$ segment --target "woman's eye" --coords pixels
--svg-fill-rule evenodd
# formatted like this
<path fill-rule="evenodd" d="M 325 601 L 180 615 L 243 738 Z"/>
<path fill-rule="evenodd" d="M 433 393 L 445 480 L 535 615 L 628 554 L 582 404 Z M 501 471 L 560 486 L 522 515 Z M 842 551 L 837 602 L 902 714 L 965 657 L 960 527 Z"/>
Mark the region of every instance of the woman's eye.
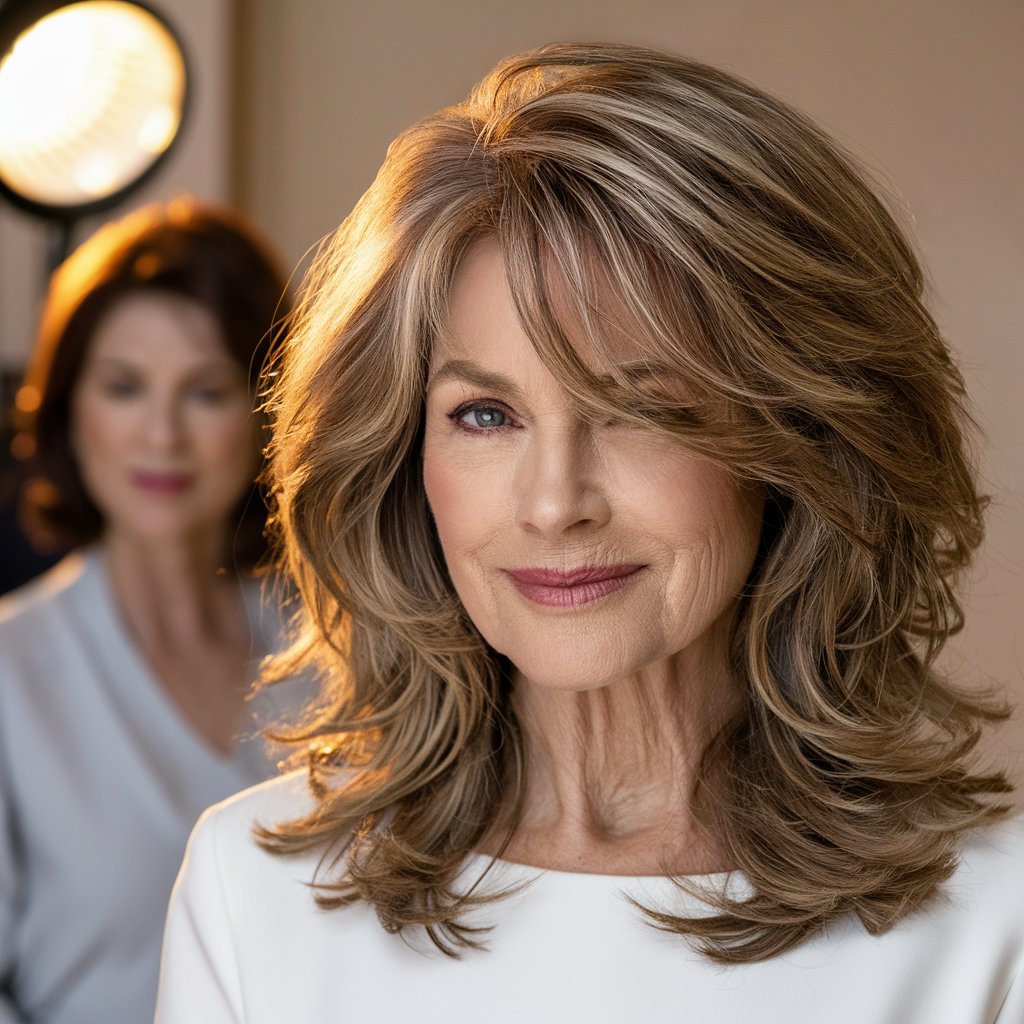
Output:
<path fill-rule="evenodd" d="M 511 420 L 509 415 L 502 409 L 492 405 L 478 404 L 472 406 L 459 408 L 451 415 L 451 419 L 460 427 L 471 432 L 487 432 L 497 430 L 510 425 Z"/>
<path fill-rule="evenodd" d="M 135 382 L 120 380 L 122 381 L 109 381 L 102 385 L 103 393 L 110 397 L 117 398 L 125 398 L 134 396 L 140 391 L 139 387 Z"/>
<path fill-rule="evenodd" d="M 219 404 L 226 400 L 228 396 L 227 390 L 219 388 L 197 388 L 192 391 L 193 397 L 206 404 Z"/>

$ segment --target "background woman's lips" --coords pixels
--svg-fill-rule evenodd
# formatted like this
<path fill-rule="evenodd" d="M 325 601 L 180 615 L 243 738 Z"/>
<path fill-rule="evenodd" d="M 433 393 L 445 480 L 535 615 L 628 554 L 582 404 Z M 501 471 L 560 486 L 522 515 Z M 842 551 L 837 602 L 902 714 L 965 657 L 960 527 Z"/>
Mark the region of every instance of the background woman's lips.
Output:
<path fill-rule="evenodd" d="M 550 607 L 573 608 L 588 604 L 624 587 L 643 566 L 639 564 L 624 564 L 620 565 L 586 567 L 566 571 L 541 568 L 505 569 L 506 573 L 520 594 L 535 603 Z"/>
<path fill-rule="evenodd" d="M 132 473 L 132 482 L 138 488 L 152 493 L 165 494 L 175 494 L 183 492 L 191 485 L 192 479 L 191 474 L 166 473 L 157 473 L 145 471 L 137 471 Z"/>

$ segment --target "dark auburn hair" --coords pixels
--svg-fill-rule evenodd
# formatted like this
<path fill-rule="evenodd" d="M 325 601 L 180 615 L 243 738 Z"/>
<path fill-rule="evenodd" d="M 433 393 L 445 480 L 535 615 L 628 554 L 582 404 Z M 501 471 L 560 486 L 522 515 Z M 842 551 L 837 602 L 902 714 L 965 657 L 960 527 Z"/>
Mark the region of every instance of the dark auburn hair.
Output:
<path fill-rule="evenodd" d="M 183 297 L 199 304 L 214 317 L 228 352 L 246 371 L 255 397 L 260 373 L 289 309 L 286 282 L 272 250 L 253 225 L 238 211 L 182 197 L 168 203 L 146 206 L 100 228 L 58 268 L 50 284 L 34 353 L 15 404 L 13 451 L 24 461 L 26 481 L 21 493 L 21 516 L 31 540 L 43 550 L 78 546 L 98 538 L 103 528 L 102 516 L 83 485 L 73 453 L 69 432 L 72 396 L 98 323 L 116 304 L 128 296 L 153 292 Z M 232 565 L 251 571 L 265 554 L 266 502 L 256 482 L 238 506 Z"/>
<path fill-rule="evenodd" d="M 393 144 L 377 179 L 314 266 L 275 385 L 272 478 L 284 555 L 302 598 L 302 629 L 269 678 L 313 667 L 326 681 L 322 707 L 290 739 L 314 747 L 308 764 L 318 804 L 310 815 L 259 832 L 266 847 L 283 853 L 341 843 L 349 855 L 326 860 L 316 882 L 325 907 L 370 900 L 386 928 L 421 926 L 450 953 L 479 941 L 460 915 L 475 901 L 456 882 L 466 856 L 522 792 L 522 744 L 503 663 L 478 634 L 452 589 L 423 492 L 420 457 L 426 368 L 460 262 L 478 238 L 495 238 L 522 323 L 540 357 L 574 400 L 593 412 L 668 432 L 764 490 L 769 499 L 760 555 L 742 596 L 731 636 L 732 668 L 744 693 L 744 711 L 706 749 L 692 797 L 695 812 L 749 883 L 749 891 L 701 891 L 712 912 L 695 916 L 649 907 L 652 922 L 695 940 L 718 962 L 754 961 L 779 954 L 842 915 L 853 913 L 876 935 L 927 901 L 953 870 L 962 833 L 1003 813 L 1004 776 L 977 771 L 970 760 L 984 724 L 1005 714 L 995 700 L 951 687 L 935 668 L 935 656 L 963 619 L 954 584 L 981 540 L 984 502 L 973 484 L 964 383 L 922 298 L 922 270 L 896 222 L 849 157 L 800 113 L 731 74 L 679 57 L 626 45 L 556 45 L 505 60 L 465 101 L 412 127 Z M 656 401 L 622 371 L 602 340 L 609 315 L 655 360 L 693 384 L 686 407 Z M 599 365 L 588 367 L 572 343 L 582 336 Z"/>

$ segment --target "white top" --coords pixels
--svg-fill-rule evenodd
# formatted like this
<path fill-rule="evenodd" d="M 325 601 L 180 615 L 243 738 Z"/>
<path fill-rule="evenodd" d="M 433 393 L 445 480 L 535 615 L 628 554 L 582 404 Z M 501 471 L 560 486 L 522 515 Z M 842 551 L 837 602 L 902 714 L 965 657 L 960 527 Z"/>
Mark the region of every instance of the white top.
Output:
<path fill-rule="evenodd" d="M 0 1024 L 25 1020 L 38 1024 L 142 1024 L 153 1016 L 163 919 L 170 890 L 191 828 L 204 807 L 275 773 L 260 739 L 242 740 L 230 756 L 219 755 L 189 724 L 135 649 L 118 615 L 99 548 L 73 554 L 36 581 L 0 601 Z M 254 624 L 254 658 L 276 645 L 279 626 L 276 612 L 262 622 L 258 582 L 245 584 L 246 601 Z M 285 697 L 269 692 L 276 705 Z"/>
<path fill-rule="evenodd" d="M 941 900 L 874 939 L 851 917 L 780 958 L 733 968 L 719 968 L 690 950 L 681 938 L 656 931 L 622 896 L 630 893 L 651 907 L 681 908 L 686 902 L 666 879 L 565 873 L 500 862 L 492 876 L 496 885 L 531 880 L 525 891 L 474 913 L 474 921 L 493 923 L 489 952 L 468 952 L 458 961 L 431 951 L 428 940 L 386 933 L 367 904 L 327 912 L 316 908 L 309 885 L 320 856 L 314 854 L 283 858 L 257 848 L 249 833 L 254 821 L 270 824 L 301 813 L 311 806 L 302 775 L 289 775 L 239 795 L 204 814 L 194 833 L 170 904 L 156 1024 L 281 1024 L 286 1021 L 488 1024 L 532 1022 L 758 1024 L 1021 1024 L 1024 1018 L 1024 819 L 973 835 Z M 489 860 L 473 856 L 464 871 L 465 885 L 477 878 Z"/>

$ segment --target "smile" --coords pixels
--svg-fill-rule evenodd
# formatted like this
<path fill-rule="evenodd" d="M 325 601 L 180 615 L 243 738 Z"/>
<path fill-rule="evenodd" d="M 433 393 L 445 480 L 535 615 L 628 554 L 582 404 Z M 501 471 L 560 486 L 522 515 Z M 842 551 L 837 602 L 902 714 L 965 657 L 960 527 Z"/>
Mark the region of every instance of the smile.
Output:
<path fill-rule="evenodd" d="M 507 569 L 505 573 L 522 596 L 534 603 L 553 608 L 576 608 L 590 604 L 623 588 L 644 567 L 638 563 L 606 566 L 587 567 L 566 571 L 541 568 Z"/>

